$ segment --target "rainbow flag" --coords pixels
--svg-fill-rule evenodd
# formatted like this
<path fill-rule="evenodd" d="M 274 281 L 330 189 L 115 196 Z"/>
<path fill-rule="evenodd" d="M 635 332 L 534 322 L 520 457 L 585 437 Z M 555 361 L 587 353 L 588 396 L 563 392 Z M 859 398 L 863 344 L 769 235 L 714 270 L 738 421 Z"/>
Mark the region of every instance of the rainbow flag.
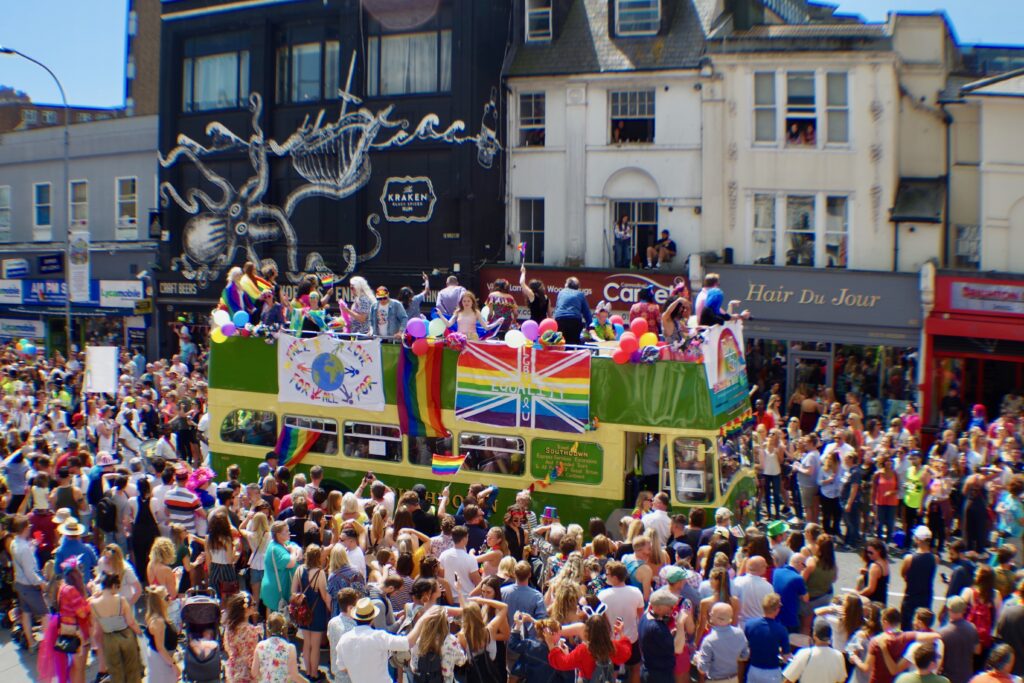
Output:
<path fill-rule="evenodd" d="M 251 300 L 240 285 L 230 282 L 222 292 L 220 301 L 222 306 L 226 308 L 232 317 L 236 312 L 245 310 L 251 306 Z"/>
<path fill-rule="evenodd" d="M 448 432 L 443 424 L 441 404 L 441 370 L 444 347 L 442 343 L 429 343 L 427 354 L 421 357 L 417 356 L 409 348 L 402 348 L 398 361 L 397 374 L 397 404 L 401 429 L 403 433 L 411 437 L 431 437 L 435 438 L 447 436 Z"/>
<path fill-rule="evenodd" d="M 450 476 L 454 475 L 458 472 L 466 458 L 466 455 L 446 455 L 432 454 L 432 474 L 436 476 Z"/>
<path fill-rule="evenodd" d="M 518 249 L 520 257 L 521 263 L 525 260 L 527 249 L 527 242 L 520 242 L 518 245 Z"/>
<path fill-rule="evenodd" d="M 332 273 L 319 274 L 319 278 L 321 283 L 324 288 L 331 288 L 336 284 L 337 280 L 336 276 Z"/>
<path fill-rule="evenodd" d="M 320 436 L 321 432 L 313 430 L 284 425 L 281 431 L 274 451 L 278 455 L 280 464 L 287 467 L 293 467 L 299 464 Z"/>
<path fill-rule="evenodd" d="M 257 287 L 260 292 L 274 289 L 273 288 L 273 285 L 267 280 L 262 277 L 257 275 L 253 277 L 253 279 Z"/>
<path fill-rule="evenodd" d="M 459 356 L 456 384 L 456 418 L 468 421 L 512 428 L 530 428 L 569 432 L 584 432 L 590 424 L 590 352 L 519 348 L 515 349 L 505 345 L 470 342 Z"/>

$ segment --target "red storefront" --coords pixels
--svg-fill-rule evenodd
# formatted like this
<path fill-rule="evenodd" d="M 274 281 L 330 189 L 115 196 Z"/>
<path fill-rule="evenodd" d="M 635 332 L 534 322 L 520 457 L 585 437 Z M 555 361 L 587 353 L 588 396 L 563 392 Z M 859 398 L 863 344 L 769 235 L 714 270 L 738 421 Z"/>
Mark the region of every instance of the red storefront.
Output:
<path fill-rule="evenodd" d="M 1024 389 L 1024 277 L 1004 275 L 990 278 L 974 275 L 938 274 L 935 279 L 935 304 L 925 324 L 926 362 L 923 391 L 923 414 L 929 424 L 940 424 L 939 404 L 951 385 L 959 387 L 964 402 L 969 407 L 977 402 L 986 405 L 990 419 L 998 416 L 1002 397 L 1008 393 L 1020 394 Z"/>

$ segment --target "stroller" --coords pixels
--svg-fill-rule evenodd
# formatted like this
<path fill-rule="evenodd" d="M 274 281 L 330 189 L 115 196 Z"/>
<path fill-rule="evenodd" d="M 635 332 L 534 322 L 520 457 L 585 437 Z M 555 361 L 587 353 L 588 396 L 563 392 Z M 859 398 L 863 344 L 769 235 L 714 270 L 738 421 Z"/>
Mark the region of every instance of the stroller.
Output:
<path fill-rule="evenodd" d="M 214 591 L 202 588 L 193 588 L 188 591 L 182 604 L 181 615 L 183 626 L 184 649 L 183 658 L 183 680 L 189 683 L 216 683 L 222 680 L 222 650 L 219 636 L 220 628 L 221 608 Z"/>

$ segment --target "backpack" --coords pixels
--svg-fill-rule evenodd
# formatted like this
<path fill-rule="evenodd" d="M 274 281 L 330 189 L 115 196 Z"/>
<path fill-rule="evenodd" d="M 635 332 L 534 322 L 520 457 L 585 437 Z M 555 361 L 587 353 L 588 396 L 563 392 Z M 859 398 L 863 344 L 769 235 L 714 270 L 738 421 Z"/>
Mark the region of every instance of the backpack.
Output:
<path fill-rule="evenodd" d="M 993 621 L 993 606 L 982 602 L 981 597 L 978 591 L 974 590 L 969 611 L 966 616 L 966 620 L 975 626 L 978 634 L 978 638 L 983 650 L 991 646 L 993 639 L 992 633 Z"/>
<path fill-rule="evenodd" d="M 493 663 L 486 649 L 475 655 L 471 655 L 463 669 L 465 683 L 491 683 L 498 679 Z"/>
<path fill-rule="evenodd" d="M 416 671 L 413 675 L 413 683 L 443 683 L 443 677 L 441 663 L 441 658 L 439 653 L 432 652 L 419 656 L 417 663 Z"/>
<path fill-rule="evenodd" d="M 102 531 L 109 533 L 113 533 L 117 531 L 117 510 L 113 500 L 109 495 L 104 495 L 96 505 L 96 521 L 98 528 Z"/>
<path fill-rule="evenodd" d="M 605 661 L 596 663 L 594 672 L 589 679 L 589 683 L 616 683 L 616 668 L 610 659 Z"/>

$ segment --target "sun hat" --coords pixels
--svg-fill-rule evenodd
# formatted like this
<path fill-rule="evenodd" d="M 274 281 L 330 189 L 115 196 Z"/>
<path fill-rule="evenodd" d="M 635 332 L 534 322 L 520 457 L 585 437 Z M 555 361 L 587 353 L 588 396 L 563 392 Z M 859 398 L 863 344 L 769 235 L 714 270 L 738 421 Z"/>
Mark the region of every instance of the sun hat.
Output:
<path fill-rule="evenodd" d="M 780 536 L 788 532 L 790 529 L 789 525 L 784 521 L 780 520 L 776 520 L 767 525 L 766 532 L 768 537 L 773 538 Z"/>
<path fill-rule="evenodd" d="M 69 537 L 75 537 L 83 535 L 86 531 L 84 525 L 80 524 L 77 519 L 70 517 L 58 527 L 58 531 L 61 535 Z"/>
<path fill-rule="evenodd" d="M 69 508 L 64 507 L 57 510 L 55 515 L 53 516 L 52 520 L 56 526 L 61 526 L 63 523 L 72 518 L 71 512 Z"/>
<path fill-rule="evenodd" d="M 368 598 L 362 598 L 356 603 L 354 615 L 354 620 L 362 622 L 369 622 L 376 618 L 380 613 L 380 609 Z"/>

